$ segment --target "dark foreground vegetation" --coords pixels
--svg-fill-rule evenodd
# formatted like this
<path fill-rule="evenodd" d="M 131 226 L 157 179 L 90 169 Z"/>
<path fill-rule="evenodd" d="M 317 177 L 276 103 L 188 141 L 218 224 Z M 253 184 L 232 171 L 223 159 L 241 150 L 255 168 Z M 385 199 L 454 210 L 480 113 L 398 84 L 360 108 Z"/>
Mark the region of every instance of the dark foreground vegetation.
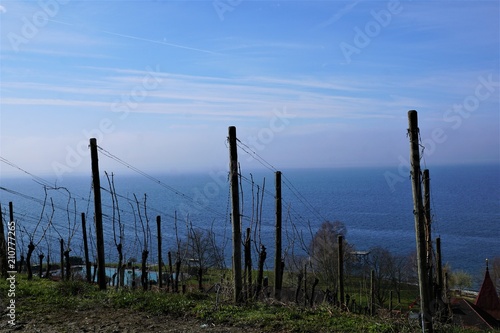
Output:
<path fill-rule="evenodd" d="M 24 274 L 17 274 L 16 279 L 16 326 L 12 327 L 8 324 L 6 296 L 10 287 L 6 280 L 0 281 L 0 299 L 1 311 L 0 332 L 16 331 L 21 332 L 202 332 L 407 332 L 420 332 L 417 321 L 408 318 L 407 311 L 396 311 L 391 314 L 387 311 L 380 310 L 374 316 L 350 312 L 348 309 L 341 309 L 327 302 L 319 302 L 311 306 L 302 304 L 278 302 L 270 298 L 253 301 L 237 306 L 232 304 L 229 286 L 219 285 L 218 292 L 200 292 L 188 286 L 184 294 L 155 289 L 144 291 L 140 288 L 134 290 L 127 288 L 118 289 L 110 288 L 100 292 L 96 285 L 76 280 L 59 282 L 35 278 L 29 282 Z M 446 324 L 436 327 L 436 332 L 473 332 Z"/>

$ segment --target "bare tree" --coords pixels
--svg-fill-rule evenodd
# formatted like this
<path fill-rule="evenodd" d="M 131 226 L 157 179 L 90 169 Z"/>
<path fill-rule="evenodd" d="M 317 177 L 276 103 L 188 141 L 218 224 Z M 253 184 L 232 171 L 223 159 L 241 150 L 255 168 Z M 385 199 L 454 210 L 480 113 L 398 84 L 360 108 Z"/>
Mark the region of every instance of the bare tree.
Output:
<path fill-rule="evenodd" d="M 185 247 L 186 256 L 190 262 L 196 268 L 198 281 L 199 290 L 203 290 L 203 275 L 206 270 L 213 267 L 221 268 L 224 264 L 220 262 L 221 254 L 220 256 L 221 249 L 213 241 L 214 236 L 212 230 L 203 230 L 198 228 L 194 228 L 191 222 L 188 233 L 188 241 L 181 247 Z"/>
<path fill-rule="evenodd" d="M 105 172 L 108 182 L 110 190 L 109 191 L 111 196 L 112 202 L 112 211 L 113 209 L 112 217 L 113 235 L 114 241 L 118 254 L 118 267 L 116 276 L 117 276 L 116 286 L 117 290 L 121 285 L 123 288 L 124 282 L 124 270 L 122 266 L 123 264 L 123 249 L 124 227 L 121 222 L 121 218 L 118 200 L 118 196 L 115 189 L 114 176 L 112 172 L 111 176 L 111 180 L 107 172 Z M 117 230 L 116 226 L 118 223 L 118 231 L 119 235 L 117 240 Z"/>
<path fill-rule="evenodd" d="M 250 243 L 253 242 L 255 251 L 258 258 L 258 270 L 254 296 L 256 298 L 258 297 L 263 286 L 264 266 L 267 255 L 266 248 L 262 242 L 262 231 L 261 233 L 263 205 L 265 189 L 266 179 L 263 179 L 262 187 L 258 185 L 255 185 L 252 173 L 251 176 L 252 212 L 249 231 L 253 230 L 253 241 L 251 240 L 250 233 L 247 234 L 246 245 L 246 249 L 250 252 Z M 252 276 L 251 272 L 252 268 L 251 254 L 248 254 L 246 260 L 248 260 L 247 268 L 247 274 L 249 297 L 252 293 Z"/>
<path fill-rule="evenodd" d="M 394 255 L 392 258 L 392 264 L 393 266 L 390 272 L 390 277 L 394 291 L 395 291 L 398 299 L 398 303 L 401 303 L 401 296 L 402 288 L 408 281 L 410 277 L 408 273 L 410 270 L 411 263 L 408 260 L 408 256 L 398 255 Z"/>
<path fill-rule="evenodd" d="M 295 288 L 295 302 L 299 305 L 299 298 L 304 287 L 304 280 L 307 276 L 306 271 L 307 267 L 311 268 L 311 242 L 306 240 L 303 230 L 298 228 L 292 217 L 291 210 L 291 205 L 289 204 L 287 208 L 286 220 L 284 225 L 289 225 L 289 228 L 284 228 L 285 234 L 287 241 L 283 252 L 283 256 L 287 270 L 287 274 L 289 279 Z M 307 223 L 308 233 L 312 239 L 314 234 L 310 222 Z"/>
<path fill-rule="evenodd" d="M 174 225 L 176 240 L 176 244 L 177 248 L 176 252 L 175 271 L 175 277 L 173 281 L 173 288 L 174 292 L 178 292 L 179 290 L 178 286 L 179 280 L 179 276 L 182 262 L 181 251 L 181 246 L 182 242 L 179 236 L 177 220 L 177 213 L 175 210 L 174 215 Z"/>
<path fill-rule="evenodd" d="M 64 255 L 66 259 L 66 277 L 68 281 L 71 276 L 71 266 L 70 257 L 69 253 L 71 252 L 71 242 L 76 232 L 78 226 L 77 221 L 76 200 L 72 196 L 69 190 L 63 187 L 54 188 L 58 190 L 60 189 L 64 191 L 68 194 L 68 199 L 66 209 L 67 218 L 68 226 L 68 235 L 66 243 L 66 250 L 64 251 Z M 73 214 L 71 214 L 70 205 L 73 204 Z"/>
<path fill-rule="evenodd" d="M 140 204 L 135 194 L 134 193 L 134 197 L 136 202 L 139 220 L 140 221 L 143 233 L 143 243 L 144 245 L 142 253 L 141 278 L 141 283 L 144 291 L 148 290 L 148 278 L 147 267 L 146 265 L 149 252 L 148 249 L 148 242 L 150 239 L 150 234 L 149 219 L 147 213 L 147 196 L 148 195 L 144 194 L 144 201 L 143 205 L 144 209 L 144 220 L 141 213 Z"/>
<path fill-rule="evenodd" d="M 383 306 L 384 302 L 388 299 L 389 291 L 391 287 L 391 282 L 394 272 L 394 259 L 391 253 L 388 249 L 381 247 L 375 247 L 370 250 L 370 257 L 369 261 L 370 267 L 374 270 L 375 274 L 375 283 L 373 293 L 374 291 L 374 296 L 379 306 Z"/>
<path fill-rule="evenodd" d="M 47 188 L 48 187 L 44 186 L 44 199 L 41 213 L 38 221 L 33 231 L 29 233 L 24 226 L 25 231 L 28 235 L 29 241 L 27 256 L 26 255 L 27 271 L 28 272 L 27 279 L 32 281 L 33 276 L 31 264 L 31 257 L 33 252 L 38 245 L 44 238 L 46 233 L 52 222 L 55 210 L 51 197 L 52 207 L 52 212 L 50 216 L 47 216 L 48 221 L 45 227 L 42 227 L 42 234 L 36 242 L 35 239 L 35 235 L 43 219 L 48 196 L 47 192 Z"/>
<path fill-rule="evenodd" d="M 314 235 L 309 246 L 309 251 L 311 258 L 311 263 L 315 273 L 322 280 L 335 290 L 337 290 L 338 284 L 337 278 L 338 276 L 338 258 L 337 254 L 338 250 L 338 236 L 341 235 L 344 239 L 347 231 L 344 223 L 337 221 L 324 221 L 321 225 L 318 231 Z M 344 244 L 345 253 L 349 253 L 347 243 Z"/>
<path fill-rule="evenodd" d="M 461 294 L 464 289 L 469 288 L 472 286 L 472 276 L 468 273 L 462 270 L 455 270 L 457 271 L 452 271 L 451 275 L 449 278 L 449 283 L 450 287 L 458 289 L 459 294 Z"/>

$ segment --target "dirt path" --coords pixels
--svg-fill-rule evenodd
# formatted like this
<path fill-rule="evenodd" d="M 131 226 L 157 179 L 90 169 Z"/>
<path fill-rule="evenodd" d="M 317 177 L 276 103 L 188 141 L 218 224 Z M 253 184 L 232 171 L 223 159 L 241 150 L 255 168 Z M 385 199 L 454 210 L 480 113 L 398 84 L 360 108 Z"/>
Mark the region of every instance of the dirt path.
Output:
<path fill-rule="evenodd" d="M 226 327 L 213 325 L 212 323 L 204 322 L 191 318 L 172 318 L 168 316 L 149 316 L 143 313 L 139 313 L 124 309 L 108 312 L 103 309 L 95 309 L 83 311 L 73 311 L 43 314 L 25 314 L 19 317 L 16 327 L 13 329 L 8 325 L 6 320 L 0 321 L 0 332 L 38 332 L 45 333 L 74 332 L 111 333 L 137 333 L 150 332 L 154 333 L 173 332 L 182 332 L 186 333 L 197 332 L 225 332 L 244 332 L 255 333 L 261 331 L 255 328 L 248 329 L 240 327 Z"/>

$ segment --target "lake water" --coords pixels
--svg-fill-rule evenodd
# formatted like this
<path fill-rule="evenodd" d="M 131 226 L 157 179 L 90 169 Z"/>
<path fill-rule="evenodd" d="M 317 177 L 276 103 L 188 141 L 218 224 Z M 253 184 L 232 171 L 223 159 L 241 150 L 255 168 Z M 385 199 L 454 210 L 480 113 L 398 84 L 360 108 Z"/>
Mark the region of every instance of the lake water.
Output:
<path fill-rule="evenodd" d="M 346 168 L 342 169 L 319 169 L 283 170 L 283 225 L 284 249 L 295 231 L 302 232 L 307 242 L 324 220 L 341 221 L 347 226 L 346 240 L 362 251 L 380 245 L 395 253 L 407 254 L 415 250 L 415 238 L 411 182 L 408 176 L 396 169 L 380 168 Z M 185 238 L 187 226 L 215 231 L 219 245 L 225 248 L 225 258 L 230 258 L 231 234 L 229 188 L 226 170 L 195 174 L 152 175 L 148 178 L 138 174 L 115 174 L 114 179 L 121 221 L 124 227 L 124 253 L 126 260 L 132 257 L 140 260 L 140 253 L 147 242 L 152 264 L 156 259 L 156 216 L 161 216 L 162 223 L 161 230 L 164 252 L 175 249 L 176 231 L 179 238 Z M 430 167 L 431 186 L 432 238 L 441 237 L 443 261 L 450 264 L 453 269 L 462 269 L 474 275 L 476 288 L 484 273 L 485 259 L 500 255 L 500 165 L 465 166 L 442 166 Z M 43 187 L 29 177 L 0 179 L 0 202 L 5 213 L 9 202 L 13 202 L 17 226 L 18 250 L 27 249 L 30 234 L 38 245 L 35 254 L 40 252 L 49 253 L 55 258 L 59 257 L 59 238 L 70 239 L 71 255 L 83 257 L 83 251 L 80 213 L 86 213 L 92 250 L 95 246 L 93 220 L 93 198 L 90 176 L 69 176 L 57 183 L 58 190 L 48 189 L 43 212 L 45 193 Z M 273 261 L 274 223 L 274 173 L 268 169 L 250 172 L 242 170 L 242 228 L 253 227 L 257 215 L 262 218 L 258 238 L 268 249 L 267 268 L 272 268 Z M 119 236 L 117 223 L 113 229 L 113 208 L 107 178 L 101 174 L 106 261 L 117 262 L 114 235 Z M 136 194 L 144 228 L 137 212 Z M 262 213 L 256 214 L 257 204 L 262 204 Z M 43 232 L 52 217 L 52 226 Z M 119 218 L 115 210 L 115 222 Z"/>

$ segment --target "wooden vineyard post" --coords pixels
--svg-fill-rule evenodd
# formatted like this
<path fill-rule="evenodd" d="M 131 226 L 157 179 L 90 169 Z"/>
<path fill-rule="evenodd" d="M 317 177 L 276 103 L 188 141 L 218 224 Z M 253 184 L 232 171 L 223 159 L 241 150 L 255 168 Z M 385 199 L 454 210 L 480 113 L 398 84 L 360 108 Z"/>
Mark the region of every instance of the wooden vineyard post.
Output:
<path fill-rule="evenodd" d="M 295 293 L 295 302 L 298 306 L 299 305 L 299 301 L 300 291 L 302 286 L 303 272 L 301 269 L 297 275 L 297 285 Z"/>
<path fill-rule="evenodd" d="M 64 256 L 66 259 L 66 263 L 65 261 L 66 267 L 66 280 L 68 280 L 69 281 L 71 277 L 71 267 L 70 258 L 69 254 L 71 250 L 69 248 L 65 251 L 64 252 Z"/>
<path fill-rule="evenodd" d="M 32 280 L 32 274 L 31 257 L 33 252 L 35 248 L 35 246 L 32 240 L 30 240 L 30 242 L 28 246 L 28 250 L 26 258 L 27 268 L 27 278 L 28 280 Z"/>
<path fill-rule="evenodd" d="M 238 165 L 237 150 L 237 144 L 236 127 L 230 126 L 228 130 L 229 134 L 230 165 L 230 178 L 231 198 L 232 212 L 231 216 L 232 224 L 232 237 L 233 253 L 232 257 L 233 263 L 233 274 L 234 292 L 233 299 L 235 303 L 241 303 L 242 299 L 242 278 L 241 255 L 241 233 L 239 203 Z"/>
<path fill-rule="evenodd" d="M 9 202 L 9 217 L 11 222 L 14 221 L 14 217 L 13 202 Z"/>
<path fill-rule="evenodd" d="M 389 295 L 389 309 L 390 317 L 392 317 L 393 303 L 393 292 L 394 291 L 390 290 Z"/>
<path fill-rule="evenodd" d="M 47 258 L 46 263 L 46 278 L 49 278 L 50 276 L 50 269 L 51 271 L 50 262 L 50 251 L 47 255 L 46 260 Z"/>
<path fill-rule="evenodd" d="M 374 301 L 375 295 L 375 270 L 373 269 L 371 270 L 370 279 L 370 314 L 372 317 L 375 313 L 375 307 L 374 309 L 375 303 L 375 299 Z"/>
<path fill-rule="evenodd" d="M 160 289 L 163 287 L 162 268 L 162 258 L 161 254 L 162 248 L 161 229 L 161 216 L 157 216 L 157 220 L 158 248 L 158 272 L 159 276 L 158 280 L 158 285 Z"/>
<path fill-rule="evenodd" d="M 442 296 L 443 286 L 443 276 L 442 265 L 441 244 L 441 240 L 439 236 L 437 239 L 436 237 L 436 255 L 437 269 L 436 267 L 437 273 L 437 283 L 436 298 L 441 301 L 443 294 Z"/>
<path fill-rule="evenodd" d="M 343 308 L 344 306 L 345 301 L 344 296 L 344 264 L 343 243 L 343 236 L 339 234 L 338 239 L 338 281 L 339 285 L 340 303 L 340 307 Z"/>
<path fill-rule="evenodd" d="M 432 251 L 431 218 L 431 209 L 430 205 L 431 201 L 430 192 L 430 177 L 428 169 L 424 169 L 423 174 L 423 182 L 424 188 L 423 195 L 424 199 L 423 203 L 425 220 L 425 237 L 426 245 L 425 243 L 426 253 L 426 262 L 427 270 L 428 290 L 429 298 L 432 299 L 434 294 L 433 287 L 433 272 Z"/>
<path fill-rule="evenodd" d="M 61 277 L 61 281 L 64 281 L 65 277 L 64 264 L 64 240 L 62 239 L 60 239 L 60 265 Z"/>
<path fill-rule="evenodd" d="M 267 255 L 266 249 L 264 245 L 261 244 L 261 248 L 259 256 L 258 271 L 256 286 L 255 297 L 257 300 L 260 295 L 260 293 L 262 289 L 264 276 L 263 275 L 264 266 Z"/>
<path fill-rule="evenodd" d="M 277 300 L 281 300 L 282 282 L 282 219 L 282 202 L 281 179 L 281 172 L 276 170 L 275 177 L 275 190 L 276 194 L 275 203 L 275 210 L 276 218 L 275 245 L 276 246 L 275 255 L 274 269 L 275 273 L 274 281 L 275 289 L 275 297 Z"/>
<path fill-rule="evenodd" d="M 97 271 L 98 267 L 97 262 L 94 262 L 93 265 L 94 270 L 93 271 L 92 282 L 95 282 L 96 280 Z"/>
<path fill-rule="evenodd" d="M 99 290 L 106 290 L 105 256 L 104 247 L 104 243 L 102 215 L 101 194 L 98 159 L 97 142 L 96 138 L 91 138 L 90 141 L 92 174 L 94 197 L 95 218 L 96 240 L 97 253 L 98 275 Z"/>
<path fill-rule="evenodd" d="M 444 273 L 443 288 L 443 295 L 446 300 L 448 300 L 448 295 L 449 281 L 448 272 L 446 272 Z"/>
<path fill-rule="evenodd" d="M 82 225 L 83 242 L 84 248 L 84 255 L 86 271 L 86 278 L 87 282 L 91 283 L 91 264 L 89 260 L 88 244 L 87 237 L 86 222 L 85 213 L 81 213 Z"/>
<path fill-rule="evenodd" d="M 40 255 L 39 253 L 39 278 L 42 278 L 43 273 L 42 268 L 43 264 L 43 260 L 44 256 L 42 252 Z"/>
<path fill-rule="evenodd" d="M 251 246 L 251 230 L 252 229 L 248 228 L 246 230 L 246 234 L 244 246 L 245 270 L 246 292 L 246 298 L 247 300 L 251 299 L 252 295 L 252 269 Z"/>
<path fill-rule="evenodd" d="M 172 260 L 171 251 L 168 251 L 167 255 L 168 255 L 169 274 L 169 278 L 167 280 L 167 289 L 170 287 L 172 291 L 176 291 L 174 290 L 173 279 L 173 267 Z"/>
<path fill-rule="evenodd" d="M 181 253 L 177 252 L 177 256 L 175 264 L 175 275 L 174 286 L 174 290 L 177 294 L 179 291 L 178 285 L 179 283 L 179 277 L 181 265 L 180 254 Z"/>
<path fill-rule="evenodd" d="M 304 275 L 303 279 L 304 299 L 304 307 L 307 306 L 308 301 L 307 286 L 307 263 L 305 263 L 304 266 Z"/>
<path fill-rule="evenodd" d="M 315 289 L 319 282 L 319 279 L 316 277 L 313 283 L 311 291 L 311 295 L 309 303 L 310 308 L 311 307 L 313 307 L 315 298 Z"/>
<path fill-rule="evenodd" d="M 149 253 L 150 252 L 145 249 L 142 251 L 141 270 L 141 284 L 143 288 L 143 291 L 147 291 L 148 289 L 148 277 L 147 266 L 146 264 Z"/>
<path fill-rule="evenodd" d="M 422 323 L 422 332 L 433 332 L 432 323 L 432 315 L 430 311 L 430 297 L 428 283 L 426 252 L 425 215 L 422 200 L 421 178 L 420 169 L 420 156 L 419 133 L 417 112 L 411 109 L 408 113 L 409 126 L 408 133 L 410 140 L 410 158 L 411 168 L 412 188 L 414 207 L 413 211 L 414 215 L 415 225 L 418 271 L 420 302 L 420 311 Z"/>

